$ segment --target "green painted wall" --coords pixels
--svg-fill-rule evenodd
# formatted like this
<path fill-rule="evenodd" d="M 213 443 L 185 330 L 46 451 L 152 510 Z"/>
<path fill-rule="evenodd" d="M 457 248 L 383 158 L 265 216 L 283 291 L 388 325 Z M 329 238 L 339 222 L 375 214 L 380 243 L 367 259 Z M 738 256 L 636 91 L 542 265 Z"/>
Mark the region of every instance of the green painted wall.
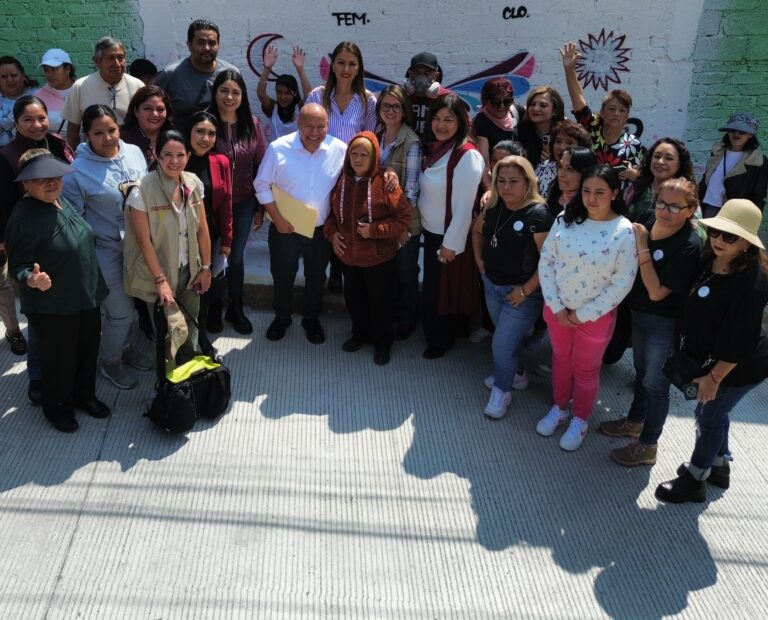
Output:
<path fill-rule="evenodd" d="M 694 65 L 685 138 L 698 164 L 705 164 L 712 145 L 723 137 L 717 130 L 733 112 L 745 110 L 754 112 L 760 121 L 759 137 L 764 153 L 768 153 L 768 3 L 764 0 L 706 0 L 700 22 L 694 53 Z M 763 224 L 763 238 L 768 239 L 768 209 Z"/>
<path fill-rule="evenodd" d="M 44 51 L 52 47 L 60 47 L 70 54 L 76 67 L 78 76 L 83 76 L 93 71 L 92 57 L 93 45 L 99 37 L 110 35 L 124 42 L 129 59 L 144 56 L 143 33 L 143 24 L 139 14 L 139 0 L 3 0 L 0 4 L 0 55 L 13 55 L 21 61 L 29 75 L 42 81 L 42 75 L 37 66 Z"/>

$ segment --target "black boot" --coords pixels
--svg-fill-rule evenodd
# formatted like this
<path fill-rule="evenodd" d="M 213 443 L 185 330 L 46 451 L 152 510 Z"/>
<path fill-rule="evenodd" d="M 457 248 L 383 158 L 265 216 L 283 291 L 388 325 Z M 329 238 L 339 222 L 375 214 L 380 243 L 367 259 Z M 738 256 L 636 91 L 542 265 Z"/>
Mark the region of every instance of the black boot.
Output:
<path fill-rule="evenodd" d="M 709 484 L 724 489 L 728 489 L 730 485 L 730 466 L 728 461 L 725 461 L 723 465 L 711 467 L 710 474 L 706 481 Z M 685 462 L 678 467 L 677 472 L 678 476 L 680 476 L 687 470 Z"/>
<path fill-rule="evenodd" d="M 242 334 L 251 334 L 253 330 L 252 325 L 243 312 L 242 305 L 242 297 L 232 297 L 230 300 L 230 304 L 225 315 L 225 319 L 233 324 L 235 331 Z"/>
<path fill-rule="evenodd" d="M 661 501 L 673 503 L 698 502 L 704 502 L 706 498 L 706 483 L 693 477 L 690 472 L 686 469 L 684 473 L 675 479 L 663 483 L 658 486 L 655 492 L 655 497 Z"/>
<path fill-rule="evenodd" d="M 222 306 L 221 301 L 215 301 L 211 300 L 208 305 L 205 326 L 206 331 L 210 333 L 217 334 L 223 332 L 223 326 L 221 314 Z"/>

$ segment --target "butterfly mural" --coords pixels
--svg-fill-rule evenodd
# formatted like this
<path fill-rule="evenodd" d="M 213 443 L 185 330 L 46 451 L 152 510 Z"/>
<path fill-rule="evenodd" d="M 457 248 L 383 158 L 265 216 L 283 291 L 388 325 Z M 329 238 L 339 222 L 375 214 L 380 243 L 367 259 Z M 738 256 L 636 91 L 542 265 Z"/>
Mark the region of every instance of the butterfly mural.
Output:
<path fill-rule="evenodd" d="M 516 99 L 523 99 L 530 89 L 529 79 L 535 68 L 535 57 L 529 51 L 521 51 L 511 57 L 488 68 L 452 83 L 442 85 L 461 97 L 472 111 L 477 111 L 480 105 L 480 94 L 483 84 L 491 78 L 504 77 L 512 82 Z M 247 62 L 254 74 L 260 77 L 262 68 L 262 60 L 264 52 L 269 45 L 285 37 L 276 33 L 265 33 L 257 36 L 250 43 L 247 49 Z M 397 84 L 402 85 L 403 79 L 390 79 L 365 70 L 365 87 L 376 95 L 388 85 Z M 319 67 L 320 77 L 326 81 L 330 70 L 330 55 L 321 58 Z M 273 71 L 269 81 L 274 81 L 278 74 Z"/>

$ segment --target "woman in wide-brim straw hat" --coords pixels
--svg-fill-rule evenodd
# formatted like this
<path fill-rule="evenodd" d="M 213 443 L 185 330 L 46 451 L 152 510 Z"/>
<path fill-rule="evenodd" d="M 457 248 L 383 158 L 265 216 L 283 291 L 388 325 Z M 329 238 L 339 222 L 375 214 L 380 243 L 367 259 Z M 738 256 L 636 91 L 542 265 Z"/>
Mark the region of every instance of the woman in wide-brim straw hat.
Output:
<path fill-rule="evenodd" d="M 678 478 L 662 483 L 656 490 L 656 497 L 663 501 L 678 503 L 689 501 L 701 502 L 705 500 L 707 483 L 725 489 L 729 487 L 731 454 L 728 446 L 729 416 L 735 405 L 768 376 L 768 341 L 762 327 L 763 312 L 768 300 L 768 259 L 763 242 L 758 235 L 762 214 L 755 204 L 745 198 L 726 201 L 715 217 L 700 220 L 709 233 L 699 270 L 682 309 L 679 326 L 680 337 L 678 346 L 701 365 L 701 376 L 693 380 L 698 386 L 696 417 L 698 430 L 694 449 L 689 462 L 677 469 Z"/>

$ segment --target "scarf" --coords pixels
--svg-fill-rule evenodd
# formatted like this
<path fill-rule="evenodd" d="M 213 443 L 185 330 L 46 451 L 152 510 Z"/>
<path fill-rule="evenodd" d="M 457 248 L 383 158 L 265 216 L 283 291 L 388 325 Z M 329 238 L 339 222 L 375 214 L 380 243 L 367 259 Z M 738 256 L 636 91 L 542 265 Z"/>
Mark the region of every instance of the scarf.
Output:
<path fill-rule="evenodd" d="M 486 112 L 483 106 L 478 109 L 478 114 L 482 114 L 495 125 L 500 129 L 506 131 L 514 131 L 516 125 L 516 121 L 508 109 L 506 115 L 503 119 L 499 119 Z"/>
<path fill-rule="evenodd" d="M 436 140 L 424 144 L 424 155 L 422 159 L 422 163 L 421 170 L 424 171 L 433 165 L 450 151 L 455 146 L 455 142 L 452 137 L 451 139 L 440 141 Z"/>

